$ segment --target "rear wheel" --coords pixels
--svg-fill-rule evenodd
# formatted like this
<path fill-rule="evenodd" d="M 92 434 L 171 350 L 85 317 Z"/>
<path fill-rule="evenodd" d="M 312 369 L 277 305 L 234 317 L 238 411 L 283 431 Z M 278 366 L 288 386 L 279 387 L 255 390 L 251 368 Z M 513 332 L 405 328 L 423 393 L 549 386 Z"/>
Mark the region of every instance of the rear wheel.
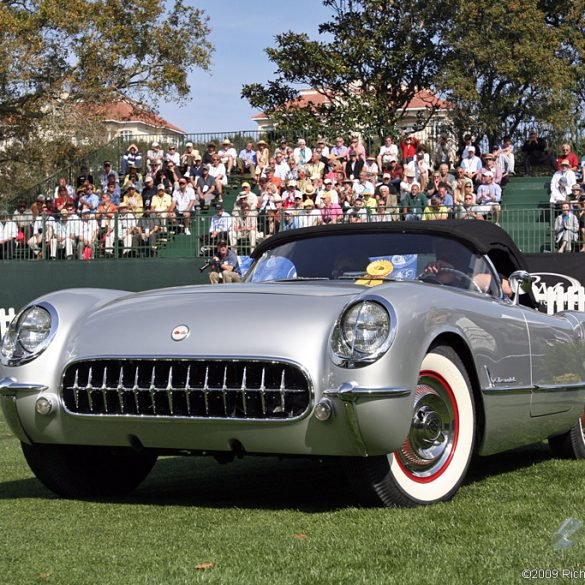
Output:
<path fill-rule="evenodd" d="M 30 444 L 22 443 L 22 449 L 28 464 L 36 476 L 45 486 L 58 495 L 67 498 L 76 498 L 113 497 L 127 494 L 137 487 L 147 476 L 156 462 L 156 454 L 146 451 L 137 452 L 129 448 L 117 448 L 86 446 Z"/>
<path fill-rule="evenodd" d="M 585 459 L 585 413 L 583 413 L 575 425 L 568 432 L 561 435 L 549 438 L 549 446 L 554 456 L 567 459 Z"/>
<path fill-rule="evenodd" d="M 475 433 L 475 413 L 469 377 L 459 357 L 451 347 L 439 346 L 432 349 L 423 360 L 414 399 L 411 427 L 408 435 L 400 449 L 389 455 L 365 458 L 352 458 L 345 463 L 349 479 L 361 500 L 368 505 L 396 506 L 409 507 L 446 501 L 453 497 L 464 478 L 473 452 Z"/>

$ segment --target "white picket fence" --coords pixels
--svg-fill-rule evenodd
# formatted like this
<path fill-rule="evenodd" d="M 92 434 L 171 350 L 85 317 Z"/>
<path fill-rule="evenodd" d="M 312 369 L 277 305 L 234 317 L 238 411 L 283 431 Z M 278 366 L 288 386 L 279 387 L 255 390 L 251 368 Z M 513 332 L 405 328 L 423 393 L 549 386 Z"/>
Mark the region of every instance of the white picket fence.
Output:
<path fill-rule="evenodd" d="M 7 310 L 3 308 L 0 308 L 0 340 L 2 336 L 3 337 L 10 323 L 14 317 L 16 313 L 15 314 L 15 309 L 11 307 Z"/>

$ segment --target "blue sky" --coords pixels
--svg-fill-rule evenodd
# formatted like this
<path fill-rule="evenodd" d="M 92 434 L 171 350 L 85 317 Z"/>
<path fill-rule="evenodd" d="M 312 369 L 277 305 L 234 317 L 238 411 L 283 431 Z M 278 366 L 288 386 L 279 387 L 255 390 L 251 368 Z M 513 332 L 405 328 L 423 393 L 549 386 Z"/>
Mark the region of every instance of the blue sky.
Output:
<path fill-rule="evenodd" d="M 242 84 L 257 82 L 264 83 L 274 75 L 275 68 L 264 52 L 265 47 L 274 46 L 274 35 L 285 31 L 306 32 L 312 38 L 317 39 L 318 24 L 327 20 L 331 13 L 319 0 L 297 0 L 279 3 L 268 0 L 188 0 L 187 4 L 203 9 L 210 18 L 211 33 L 209 39 L 215 48 L 209 73 L 197 70 L 190 75 L 191 99 L 182 106 L 162 101 L 159 106 L 160 115 L 187 132 L 221 132 L 233 130 L 254 129 L 257 125 L 250 119 L 256 112 L 240 96 Z M 181 50 L 180 40 L 177 45 L 177 50 Z"/>

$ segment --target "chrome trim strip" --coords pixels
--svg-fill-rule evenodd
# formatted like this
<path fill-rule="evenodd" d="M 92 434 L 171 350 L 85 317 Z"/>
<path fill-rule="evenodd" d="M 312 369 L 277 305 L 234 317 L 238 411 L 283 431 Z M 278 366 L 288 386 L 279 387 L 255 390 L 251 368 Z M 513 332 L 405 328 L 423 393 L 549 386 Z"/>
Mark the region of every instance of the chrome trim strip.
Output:
<path fill-rule="evenodd" d="M 350 430 L 355 440 L 357 446 L 364 455 L 368 455 L 367 448 L 364 441 L 361 431 L 358 419 L 355 411 L 355 407 L 353 402 L 345 402 L 345 410 Z"/>
<path fill-rule="evenodd" d="M 534 385 L 534 391 L 538 393 L 545 393 L 552 392 L 550 393 L 565 391 L 577 391 L 585 389 L 585 382 L 578 382 L 580 383 L 564 384 L 556 384 Z"/>
<path fill-rule="evenodd" d="M 490 394 L 497 395 L 503 395 L 524 394 L 533 392 L 533 387 L 529 386 L 522 387 L 518 386 L 490 386 L 486 388 L 481 388 L 481 393 L 489 396 Z"/>
<path fill-rule="evenodd" d="M 310 375 L 305 367 L 294 360 L 243 356 L 219 356 L 199 355 L 195 356 L 181 355 L 164 356 L 150 355 L 128 355 L 124 356 L 104 354 L 77 358 L 64 366 L 62 371 L 59 392 L 62 399 L 63 395 L 63 385 L 66 370 L 77 363 L 84 364 L 101 360 L 116 360 L 122 362 L 137 360 L 178 361 L 202 361 L 247 362 L 278 365 L 286 364 L 297 368 L 306 379 L 309 398 L 307 408 L 302 414 L 294 418 L 280 419 L 237 418 L 213 417 L 171 416 L 156 416 L 129 414 L 83 414 L 72 412 L 63 404 L 64 411 L 71 416 L 93 420 L 102 417 L 113 419 L 133 418 L 138 420 L 161 421 L 182 420 L 200 423 L 211 422 L 241 423 L 246 422 L 272 424 L 285 424 L 298 422 L 308 417 L 313 411 L 315 400 L 314 386 Z M 261 387 L 256 391 L 260 393 L 263 408 L 265 408 L 264 400 L 266 389 L 263 385 L 265 380 L 263 374 Z M 208 411 L 207 396 L 204 392 L 206 410 Z M 241 392 L 239 388 L 233 391 Z"/>
<path fill-rule="evenodd" d="M 520 386 L 492 386 L 481 389 L 482 394 L 488 395 L 491 394 L 511 394 L 540 393 L 551 393 L 569 391 L 574 391 L 585 390 L 585 382 L 578 382 L 580 383 L 566 384 L 559 384 L 541 385 L 518 387 Z"/>
<path fill-rule="evenodd" d="M 14 378 L 6 377 L 0 380 L 0 396 L 7 397 L 15 397 L 17 392 L 42 392 L 47 390 L 48 386 L 37 384 L 29 384 L 17 383 Z"/>
<path fill-rule="evenodd" d="M 412 389 L 407 387 L 367 388 L 359 387 L 354 381 L 340 385 L 338 389 L 328 389 L 323 392 L 324 396 L 338 398 L 347 402 L 355 402 L 362 398 L 369 398 L 373 399 L 386 398 L 392 398 L 410 396 Z"/>

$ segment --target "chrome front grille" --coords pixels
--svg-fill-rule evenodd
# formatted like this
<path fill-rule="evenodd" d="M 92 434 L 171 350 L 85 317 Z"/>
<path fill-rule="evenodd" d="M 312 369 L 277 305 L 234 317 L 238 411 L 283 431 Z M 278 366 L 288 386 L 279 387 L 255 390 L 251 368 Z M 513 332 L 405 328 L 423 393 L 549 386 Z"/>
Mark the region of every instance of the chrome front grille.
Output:
<path fill-rule="evenodd" d="M 128 359 L 99 359 L 70 364 L 64 372 L 62 390 L 66 409 L 71 413 L 89 415 L 166 417 L 198 418 L 282 420 L 298 418 L 310 407 L 311 393 L 309 381 L 301 369 L 293 364 L 265 361 L 228 360 Z"/>

